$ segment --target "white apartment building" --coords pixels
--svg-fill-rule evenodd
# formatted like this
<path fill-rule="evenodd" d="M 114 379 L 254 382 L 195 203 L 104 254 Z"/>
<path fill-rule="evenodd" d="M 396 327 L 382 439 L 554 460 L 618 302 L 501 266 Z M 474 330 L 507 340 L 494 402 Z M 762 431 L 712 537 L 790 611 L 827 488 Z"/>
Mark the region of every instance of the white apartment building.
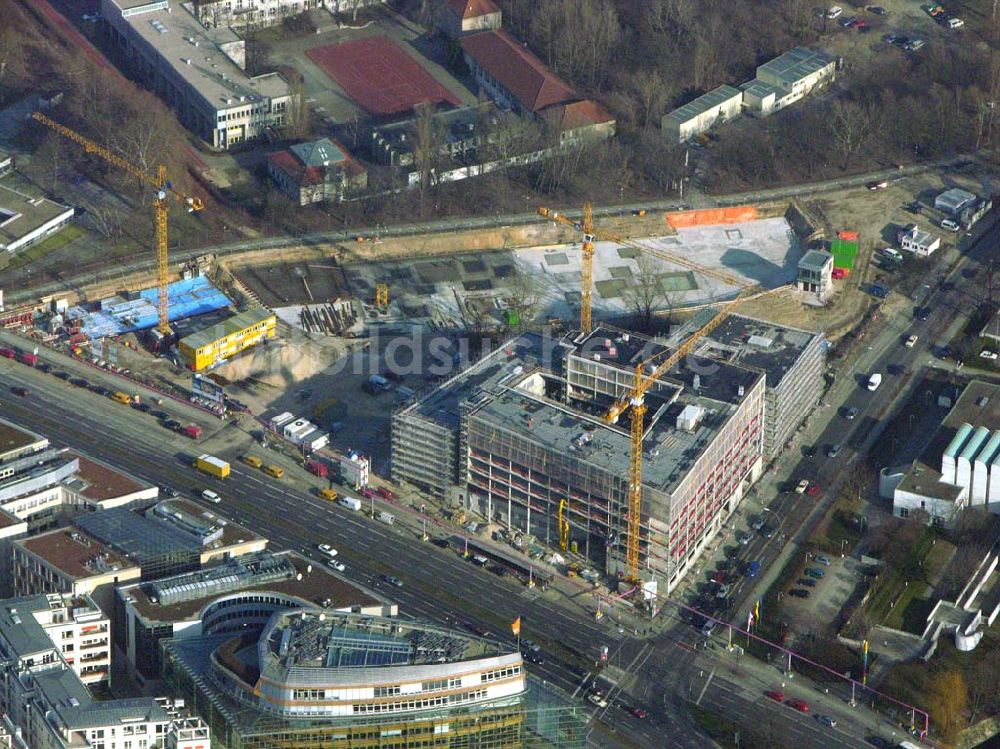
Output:
<path fill-rule="evenodd" d="M 697 135 L 706 131 L 716 124 L 724 122 L 739 116 L 742 111 L 743 92 L 729 85 L 723 85 L 664 115 L 661 121 L 661 130 L 674 142 L 684 142 Z"/>
<path fill-rule="evenodd" d="M 744 109 L 758 116 L 766 116 L 800 100 L 814 90 L 834 80 L 837 63 L 835 58 L 823 52 L 803 47 L 797 47 L 758 67 L 755 79 L 741 85 Z"/>
<path fill-rule="evenodd" d="M 190 5 L 166 0 L 101 0 L 102 16 L 111 28 L 112 37 L 125 51 L 133 71 L 142 75 L 177 112 L 182 123 L 214 148 L 225 150 L 244 142 L 258 140 L 286 125 L 290 94 L 287 82 L 276 73 L 252 76 L 245 71 L 245 42 L 228 26 L 207 29 L 191 12 Z"/>
<path fill-rule="evenodd" d="M 157 747 L 176 749 L 210 749 L 209 729 L 200 719 L 180 715 L 181 702 L 150 698 L 95 701 L 86 685 L 99 680 L 87 671 L 81 655 L 96 652 L 108 663 L 110 644 L 109 623 L 90 599 L 53 595 L 0 600 L 0 707 L 19 744 L 35 749 L 153 749 Z"/>

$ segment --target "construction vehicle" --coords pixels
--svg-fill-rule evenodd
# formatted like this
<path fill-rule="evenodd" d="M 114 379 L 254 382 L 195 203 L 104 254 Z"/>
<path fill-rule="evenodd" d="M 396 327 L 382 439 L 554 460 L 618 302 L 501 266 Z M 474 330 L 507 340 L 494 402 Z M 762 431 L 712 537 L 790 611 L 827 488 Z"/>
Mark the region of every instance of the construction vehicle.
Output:
<path fill-rule="evenodd" d="M 201 211 L 204 206 L 202 199 L 187 195 L 176 189 L 167 178 L 165 165 L 159 165 L 155 175 L 147 173 L 120 155 L 116 154 L 37 111 L 32 113 L 33 118 L 66 138 L 83 146 L 85 151 L 98 156 L 108 163 L 129 174 L 146 184 L 154 187 L 156 197 L 154 202 L 157 268 L 157 284 L 158 332 L 165 338 L 170 336 L 169 317 L 169 305 L 167 291 L 169 279 L 168 266 L 168 238 L 167 225 L 169 201 L 171 195 L 187 207 L 188 212 Z"/>
<path fill-rule="evenodd" d="M 229 463 L 218 458 L 207 454 L 203 454 L 194 459 L 193 465 L 197 470 L 220 479 L 226 479 L 230 474 L 231 468 Z"/>
<path fill-rule="evenodd" d="M 389 286 L 385 283 L 377 283 L 375 291 L 375 303 L 377 307 L 384 308 L 388 306 L 389 302 Z"/>
<path fill-rule="evenodd" d="M 630 391 L 610 408 L 604 419 L 614 425 L 623 413 L 630 410 L 630 449 L 626 527 L 626 570 L 624 576 L 631 584 L 639 585 L 642 491 L 642 467 L 646 409 L 644 398 L 647 392 L 658 379 L 691 352 L 702 338 L 709 334 L 724 321 L 735 308 L 751 297 L 775 292 L 782 288 L 767 290 L 720 270 L 702 265 L 679 255 L 610 234 L 596 232 L 593 223 L 591 203 L 584 204 L 582 221 L 576 222 L 547 208 L 539 208 L 538 213 L 542 216 L 575 228 L 583 233 L 583 250 L 581 280 L 581 334 L 586 335 L 592 331 L 591 320 L 593 243 L 595 239 L 608 240 L 720 280 L 740 290 L 735 297 L 722 305 L 713 319 L 686 339 L 678 348 L 668 355 L 663 351 L 636 365 Z"/>

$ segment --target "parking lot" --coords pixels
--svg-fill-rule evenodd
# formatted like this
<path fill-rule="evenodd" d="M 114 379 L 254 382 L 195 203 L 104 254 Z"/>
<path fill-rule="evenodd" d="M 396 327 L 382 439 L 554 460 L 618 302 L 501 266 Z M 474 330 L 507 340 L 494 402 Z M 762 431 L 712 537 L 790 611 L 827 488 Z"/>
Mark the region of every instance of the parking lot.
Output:
<path fill-rule="evenodd" d="M 841 557 L 830 554 L 809 556 L 804 566 L 781 598 L 783 614 L 787 617 L 790 631 L 802 634 L 826 634 L 826 629 L 836 621 L 841 609 L 851 595 L 861 577 L 861 563 L 852 557 Z M 790 594 L 789 591 L 807 591 L 809 596 Z"/>

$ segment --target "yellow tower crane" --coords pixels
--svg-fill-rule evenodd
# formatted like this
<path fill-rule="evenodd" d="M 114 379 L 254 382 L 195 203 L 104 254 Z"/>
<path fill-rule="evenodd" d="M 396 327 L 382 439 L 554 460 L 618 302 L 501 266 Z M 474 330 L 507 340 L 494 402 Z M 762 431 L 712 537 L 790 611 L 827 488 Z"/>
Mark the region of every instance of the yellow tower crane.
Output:
<path fill-rule="evenodd" d="M 171 195 L 184 204 L 189 212 L 200 211 L 204 206 L 202 200 L 196 197 L 189 196 L 174 188 L 167 178 L 165 166 L 159 164 L 155 175 L 147 173 L 127 160 L 39 112 L 33 112 L 32 117 L 64 137 L 83 146 L 85 151 L 98 156 L 110 164 L 135 177 L 145 184 L 154 186 L 156 193 L 156 198 L 154 202 L 155 216 L 157 267 L 158 311 L 158 331 L 166 337 L 170 333 L 168 313 L 169 309 L 167 290 L 169 278 L 168 269 L 168 235 L 167 230 L 168 208 L 168 196 Z"/>
<path fill-rule="evenodd" d="M 714 318 L 690 336 L 677 348 L 661 359 L 667 352 L 662 353 L 636 365 L 630 392 L 611 407 L 604 419 L 609 423 L 616 423 L 622 414 L 630 408 L 630 455 L 628 485 L 626 527 L 626 578 L 633 583 L 638 583 L 641 533 L 643 439 L 645 432 L 645 395 L 656 380 L 692 351 L 699 341 L 721 324 L 736 308 L 750 297 L 781 291 L 784 287 L 767 290 L 721 270 L 705 266 L 665 250 L 596 230 L 593 224 L 592 207 L 589 203 L 584 206 L 582 220 L 578 222 L 545 207 L 537 209 L 540 216 L 575 228 L 583 233 L 583 249 L 581 281 L 581 330 L 584 335 L 591 333 L 591 321 L 593 242 L 597 240 L 611 241 L 722 281 L 739 289 L 736 298 L 722 304 Z"/>

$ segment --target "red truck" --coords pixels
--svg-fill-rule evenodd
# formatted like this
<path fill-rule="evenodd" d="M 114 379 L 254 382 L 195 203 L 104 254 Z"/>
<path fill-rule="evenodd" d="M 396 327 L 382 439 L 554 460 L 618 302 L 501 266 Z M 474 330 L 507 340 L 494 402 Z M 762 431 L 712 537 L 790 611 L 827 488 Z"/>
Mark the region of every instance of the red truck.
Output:
<path fill-rule="evenodd" d="M 311 460 L 306 462 L 306 467 L 309 472 L 321 478 L 326 478 L 328 474 L 328 469 L 325 463 L 315 460 Z"/>
<path fill-rule="evenodd" d="M 16 353 L 13 349 L 7 348 L 0 348 L 0 356 L 10 359 L 16 359 Z"/>
<path fill-rule="evenodd" d="M 36 366 L 39 360 L 38 355 L 33 353 L 28 352 L 24 352 L 19 355 L 19 360 L 24 364 L 32 367 Z"/>
<path fill-rule="evenodd" d="M 192 423 L 181 428 L 181 433 L 193 439 L 197 439 L 201 437 L 202 433 L 202 428 L 199 426 Z"/>

